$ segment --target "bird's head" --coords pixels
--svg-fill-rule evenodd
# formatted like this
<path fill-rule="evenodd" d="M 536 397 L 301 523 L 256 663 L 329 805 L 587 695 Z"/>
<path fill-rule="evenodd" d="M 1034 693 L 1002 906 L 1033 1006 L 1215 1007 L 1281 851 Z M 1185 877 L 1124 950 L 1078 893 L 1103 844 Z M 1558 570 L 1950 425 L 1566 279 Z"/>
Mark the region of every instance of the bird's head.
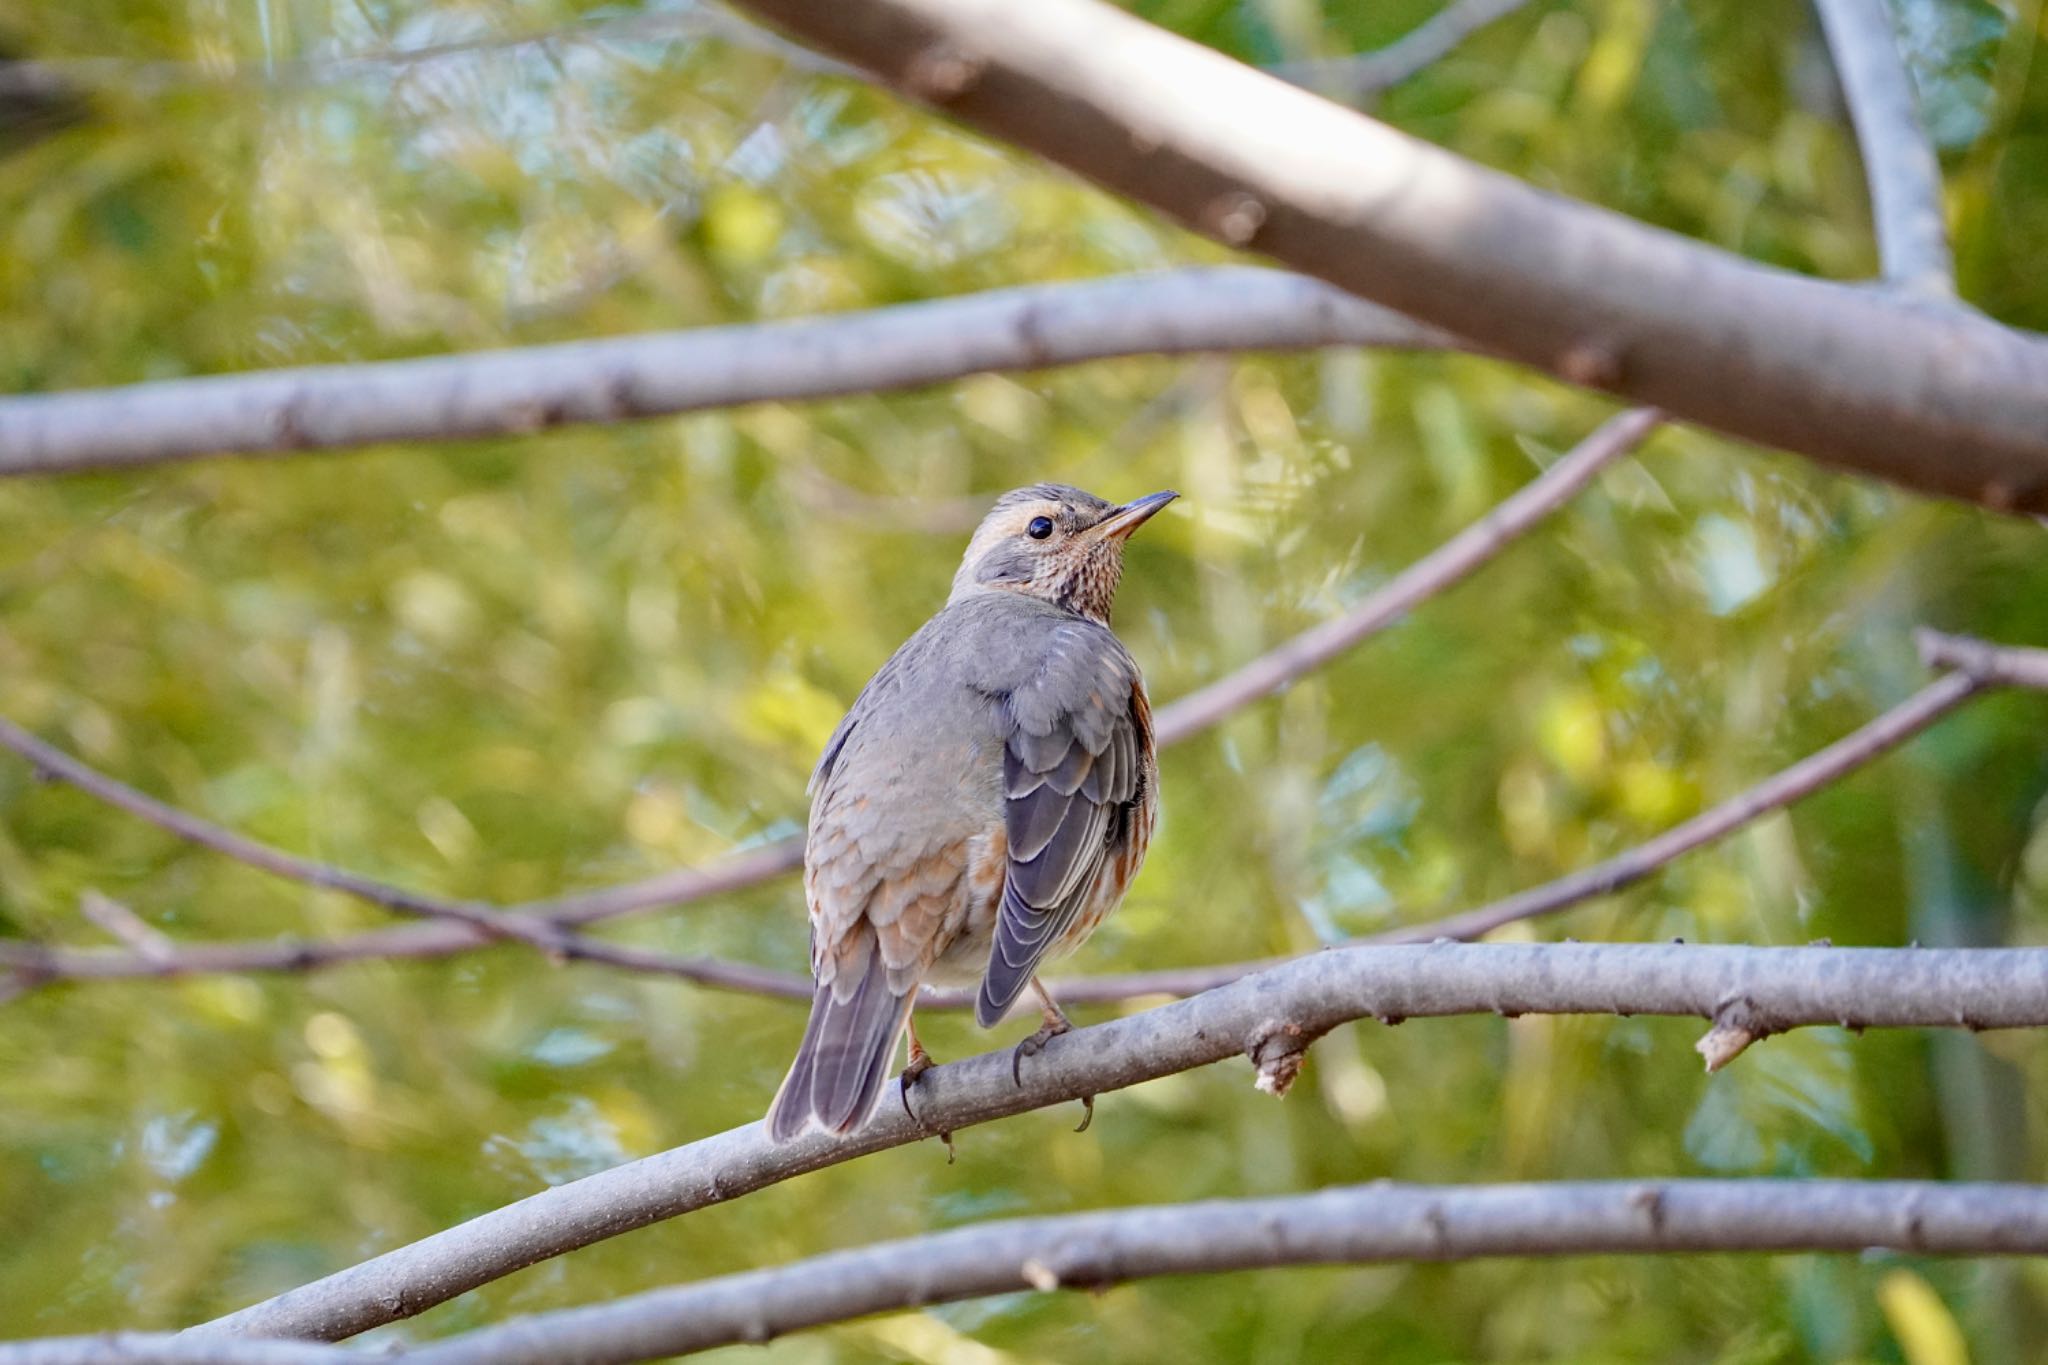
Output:
<path fill-rule="evenodd" d="M 1106 625 L 1121 576 L 1124 543 L 1137 528 L 1179 495 L 1171 490 L 1155 493 L 1118 506 L 1074 487 L 1046 483 L 1015 490 L 998 499 L 973 536 L 954 581 L 951 602 L 979 592 L 1012 591 L 1051 602 Z"/>

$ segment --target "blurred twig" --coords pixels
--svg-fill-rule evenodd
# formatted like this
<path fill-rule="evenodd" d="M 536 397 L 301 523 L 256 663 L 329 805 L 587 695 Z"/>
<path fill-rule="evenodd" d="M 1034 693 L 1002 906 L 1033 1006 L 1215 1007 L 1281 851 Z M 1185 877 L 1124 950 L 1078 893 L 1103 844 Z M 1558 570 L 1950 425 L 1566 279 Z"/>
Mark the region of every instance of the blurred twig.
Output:
<path fill-rule="evenodd" d="M 1661 414 L 1649 409 L 1633 409 L 1612 418 L 1537 478 L 1403 572 L 1344 615 L 1304 631 L 1242 667 L 1159 710 L 1156 730 L 1163 743 L 1205 730 L 1250 702 L 1274 693 L 1389 626 L 1411 610 L 1464 579 L 1585 487 L 1601 470 L 1639 446 L 1661 423 Z"/>
<path fill-rule="evenodd" d="M 743 1195 L 800 1174 L 994 1119 L 1096 1095 L 1243 1055 L 1253 1062 L 1262 1088 L 1282 1090 L 1314 1040 L 1346 1021 L 1484 1013 L 1656 1014 L 1739 1021 L 1754 1037 L 1814 1023 L 1863 1027 L 2019 1027 L 2048 1025 L 2048 949 L 1953 950 L 1642 945 L 1449 944 L 1339 949 L 1312 954 L 1213 991 L 1057 1037 L 1015 1074 L 1008 1048 L 925 1071 L 905 1107 L 892 1093 L 865 1127 L 842 1139 L 815 1132 L 775 1146 L 757 1122 L 548 1190 L 206 1325 L 195 1335 L 340 1338 L 405 1317 L 520 1269 L 624 1232 Z"/>
<path fill-rule="evenodd" d="M 1464 41 L 1482 29 L 1526 6 L 1530 0 L 1451 0 L 1443 8 L 1392 44 L 1374 51 L 1352 56 L 1298 60 L 1268 66 L 1264 69 L 1281 78 L 1353 104 L 1404 81 L 1442 59 Z"/>
<path fill-rule="evenodd" d="M 440 62 L 611 42 L 643 42 L 709 36 L 741 48 L 770 54 L 803 71 L 865 80 L 859 71 L 788 41 L 728 11 L 709 4 L 693 3 L 674 9 L 583 20 L 532 33 L 490 35 L 423 45 L 273 61 L 233 62 L 91 56 L 27 58 L 0 61 L 0 100 L 81 86 L 119 91 L 125 97 L 144 97 L 196 86 L 252 87 L 277 90 L 309 89 L 361 80 L 391 77 Z"/>
<path fill-rule="evenodd" d="M 1815 0 L 1840 86 L 1851 117 L 1869 189 L 1883 277 L 1891 285 L 1932 298 L 1952 299 L 1955 293 L 1954 264 L 1944 217 L 1940 166 L 1918 109 L 1912 81 L 1903 59 L 1886 0 Z"/>
<path fill-rule="evenodd" d="M 780 993 L 783 975 L 737 963 L 672 956 L 592 939 L 544 913 L 513 913 L 487 903 L 429 896 L 281 850 L 183 811 L 106 775 L 0 717 L 0 745 L 25 758 L 43 777 L 63 782 L 190 843 L 283 878 L 342 893 L 392 911 L 463 927 L 482 939 L 518 941 L 562 959 L 597 962 L 638 971 L 672 975 L 731 988 Z M 20 984 L 104 976 L 171 976 L 222 968 L 209 964 L 245 958 L 243 966 L 311 967 L 318 948 L 290 944 L 238 945 L 173 949 L 159 943 L 127 954 L 109 954 L 0 941 L 0 963 Z M 112 924 L 107 903 L 92 903 L 87 914 L 104 928 Z M 261 965 L 245 961 L 261 955 Z"/>

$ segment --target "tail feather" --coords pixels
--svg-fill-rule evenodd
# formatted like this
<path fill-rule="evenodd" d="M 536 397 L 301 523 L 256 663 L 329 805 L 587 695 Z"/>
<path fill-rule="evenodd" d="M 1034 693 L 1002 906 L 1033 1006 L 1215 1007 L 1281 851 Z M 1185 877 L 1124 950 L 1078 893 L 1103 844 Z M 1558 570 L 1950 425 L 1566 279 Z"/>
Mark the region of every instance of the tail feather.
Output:
<path fill-rule="evenodd" d="M 843 1000 L 836 998 L 835 983 L 817 988 L 807 1027 L 795 1059 L 769 1110 L 766 1122 L 772 1142 L 789 1141 L 814 1124 L 836 1134 L 847 1134 L 865 1122 L 877 1105 L 898 1042 L 911 1012 L 915 992 L 898 995 L 890 990 L 887 970 L 878 951 L 870 951 L 863 974 Z"/>

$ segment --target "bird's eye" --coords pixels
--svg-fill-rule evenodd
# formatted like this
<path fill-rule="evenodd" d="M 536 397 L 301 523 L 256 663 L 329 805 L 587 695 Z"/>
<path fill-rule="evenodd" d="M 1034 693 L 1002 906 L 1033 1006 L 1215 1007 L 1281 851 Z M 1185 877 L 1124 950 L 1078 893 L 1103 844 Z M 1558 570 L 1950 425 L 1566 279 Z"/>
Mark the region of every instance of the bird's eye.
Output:
<path fill-rule="evenodd" d="M 1054 528 L 1054 522 L 1047 516 L 1037 516 L 1029 524 L 1027 530 L 1029 535 L 1034 539 L 1043 540 L 1050 536 Z"/>

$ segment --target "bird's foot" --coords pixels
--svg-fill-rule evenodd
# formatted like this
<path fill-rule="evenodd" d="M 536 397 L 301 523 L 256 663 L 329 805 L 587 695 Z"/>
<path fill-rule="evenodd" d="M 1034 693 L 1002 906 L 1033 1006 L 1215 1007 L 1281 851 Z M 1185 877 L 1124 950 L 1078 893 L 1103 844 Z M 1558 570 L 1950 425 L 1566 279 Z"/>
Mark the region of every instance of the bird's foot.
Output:
<path fill-rule="evenodd" d="M 1013 1052 L 1013 1082 L 1021 1087 L 1021 1063 L 1024 1058 L 1038 1054 L 1051 1039 L 1073 1030 L 1074 1026 L 1040 981 L 1035 976 L 1030 984 L 1042 1004 L 1043 1020 L 1041 1028 L 1018 1044 Z M 1094 1095 L 1080 1097 L 1084 1108 L 1084 1116 L 1075 1133 L 1087 1131 L 1094 1117 Z"/>
<path fill-rule="evenodd" d="M 910 1101 L 911 1092 L 925 1072 L 931 1069 L 934 1061 L 913 1035 L 907 1060 L 899 1080 L 899 1094 L 906 1116 L 922 1127 L 922 1121 L 912 1108 Z"/>
<path fill-rule="evenodd" d="M 1021 1087 L 1021 1065 L 1024 1058 L 1037 1055 L 1051 1039 L 1071 1031 L 1074 1026 L 1062 1015 L 1055 1016 L 1049 1013 L 1044 1023 L 1038 1031 L 1018 1043 L 1013 1051 L 1013 1082 Z"/>
<path fill-rule="evenodd" d="M 928 1129 L 929 1125 L 916 1113 L 911 1104 L 911 1094 L 923 1075 L 936 1064 L 928 1053 L 913 1036 L 909 1055 L 899 1081 L 899 1094 L 906 1116 L 921 1129 Z M 937 1130 L 936 1135 L 946 1148 L 948 1165 L 954 1164 L 957 1155 L 952 1133 L 946 1130 Z"/>

